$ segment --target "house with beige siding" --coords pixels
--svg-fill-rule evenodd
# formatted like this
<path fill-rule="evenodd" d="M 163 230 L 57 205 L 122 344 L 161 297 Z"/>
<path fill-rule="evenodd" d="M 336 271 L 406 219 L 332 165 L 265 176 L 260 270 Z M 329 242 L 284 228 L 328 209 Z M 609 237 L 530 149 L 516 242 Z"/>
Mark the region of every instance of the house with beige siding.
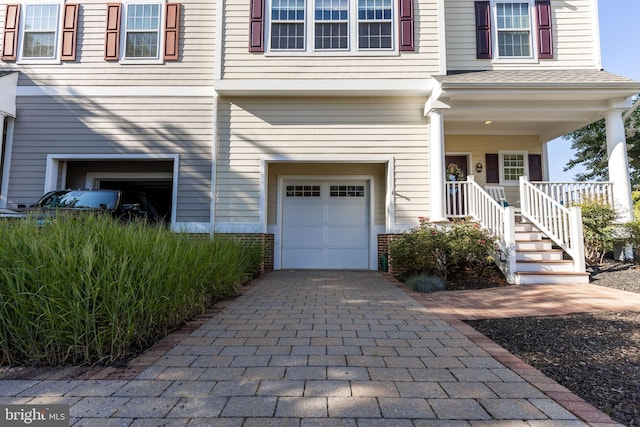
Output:
<path fill-rule="evenodd" d="M 601 70 L 596 0 L 201 0 L 176 2 L 157 0 L 74 3 L 62 0 L 4 1 L 0 10 L 2 56 L 0 63 L 0 113 L 3 118 L 1 207 L 12 208 L 35 201 L 43 192 L 63 188 L 128 188 L 144 190 L 157 199 L 177 231 L 247 236 L 267 242 L 269 267 L 277 269 L 377 269 L 389 237 L 416 226 L 421 216 L 442 224 L 455 217 L 470 216 L 502 238 L 502 267 L 512 282 L 585 280 L 578 216 L 568 205 L 585 192 L 596 192 L 621 207 L 627 218 L 632 215 L 623 118 L 640 83 Z M 570 183 L 548 183 L 547 142 L 602 118 L 607 118 L 610 183 L 575 186 Z M 485 192 L 489 185 L 502 190 L 511 207 Z M 529 226 L 516 225 L 514 204 Z M 459 175 L 446 174 L 454 163 Z"/>

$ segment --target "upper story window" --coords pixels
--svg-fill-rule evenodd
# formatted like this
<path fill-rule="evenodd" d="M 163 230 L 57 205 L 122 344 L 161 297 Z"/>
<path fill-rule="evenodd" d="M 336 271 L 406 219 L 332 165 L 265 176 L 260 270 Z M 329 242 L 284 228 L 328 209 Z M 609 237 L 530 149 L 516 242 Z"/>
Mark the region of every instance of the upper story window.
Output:
<path fill-rule="evenodd" d="M 521 57 L 528 58 L 532 56 L 531 37 L 532 39 L 530 4 L 526 2 L 524 3 L 496 3 L 497 40 L 498 54 L 499 57 Z"/>
<path fill-rule="evenodd" d="M 262 10 L 260 0 L 253 0 L 252 5 L 250 51 L 263 51 L 262 43 L 263 31 L 266 32 L 267 50 L 273 52 L 310 53 L 315 52 L 346 53 L 393 53 L 399 50 L 413 50 L 413 17 L 412 0 L 268 0 L 266 4 L 266 24 L 262 20 Z"/>
<path fill-rule="evenodd" d="M 146 64 L 179 59 L 180 3 L 166 3 L 162 1 L 136 1 L 123 4 L 117 3 L 108 3 L 106 16 L 105 53 L 105 60 L 126 63 Z"/>
<path fill-rule="evenodd" d="M 27 4 L 25 6 L 22 47 L 21 54 L 21 59 L 56 59 L 57 53 L 56 45 L 59 26 L 59 4 Z"/>
<path fill-rule="evenodd" d="M 33 63 L 54 64 L 63 61 L 70 61 L 75 60 L 78 13 L 79 5 L 74 3 L 65 3 L 61 1 L 52 0 L 39 2 L 33 1 L 6 5 L 2 49 L 2 61 L 17 61 L 21 63 Z"/>
<path fill-rule="evenodd" d="M 159 59 L 159 54 L 161 9 L 160 4 L 127 4 L 125 11 L 125 26 L 124 31 L 125 59 Z"/>
<path fill-rule="evenodd" d="M 551 0 L 530 0 L 512 1 L 486 0 L 475 2 L 476 26 L 476 46 L 478 59 L 493 59 L 513 61 L 526 60 L 549 59 L 553 58 L 552 13 Z"/>

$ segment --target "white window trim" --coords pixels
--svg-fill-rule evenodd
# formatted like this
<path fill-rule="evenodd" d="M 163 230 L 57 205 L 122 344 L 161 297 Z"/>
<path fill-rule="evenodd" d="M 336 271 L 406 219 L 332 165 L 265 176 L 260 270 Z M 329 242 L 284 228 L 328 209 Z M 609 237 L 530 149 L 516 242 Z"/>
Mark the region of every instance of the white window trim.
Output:
<path fill-rule="evenodd" d="M 500 184 L 507 186 L 514 186 L 519 185 L 519 180 L 506 180 L 504 170 L 504 154 L 518 154 L 523 156 L 523 176 L 528 176 L 529 167 L 528 160 L 528 151 L 524 150 L 499 150 L 498 154 L 499 158 L 498 162 L 499 174 L 499 180 Z"/>
<path fill-rule="evenodd" d="M 537 18 L 535 4 L 535 0 L 491 0 L 491 28 L 492 50 L 495 54 L 492 63 L 538 63 L 538 50 L 537 35 L 535 29 L 535 25 Z M 530 24 L 529 29 L 530 35 L 529 39 L 531 46 L 531 55 L 526 57 L 514 56 L 500 56 L 499 51 L 497 5 L 498 3 L 528 3 L 529 9 Z"/>
<path fill-rule="evenodd" d="M 65 0 L 51 0 L 47 1 L 26 1 L 21 3 L 20 19 L 19 28 L 17 52 L 17 57 L 16 64 L 60 64 L 60 35 L 62 31 L 63 21 L 63 7 L 65 3 Z M 28 5 L 45 5 L 48 4 L 54 4 L 58 6 L 57 17 L 58 23 L 55 36 L 54 49 L 54 58 L 23 58 L 23 53 L 25 29 L 26 11 Z"/>
<path fill-rule="evenodd" d="M 357 28 L 358 24 L 358 4 L 357 0 L 349 0 L 349 11 L 348 30 L 349 32 L 348 49 L 315 49 L 314 43 L 315 37 L 315 21 L 314 17 L 315 5 L 315 0 L 309 0 L 305 2 L 305 11 L 304 26 L 305 30 L 304 49 L 298 50 L 273 50 L 271 47 L 271 8 L 272 4 L 271 0 L 265 0 L 265 35 L 264 33 L 266 47 L 265 52 L 265 56 L 380 56 L 395 56 L 399 55 L 399 41 L 398 37 L 399 13 L 397 1 L 392 1 L 392 27 L 391 31 L 392 41 L 392 49 L 358 49 L 358 32 Z"/>
<path fill-rule="evenodd" d="M 163 64 L 164 62 L 163 56 L 164 36 L 165 29 L 164 26 L 167 0 L 139 0 L 137 1 L 128 1 L 122 3 L 122 10 L 120 36 L 120 57 L 119 64 L 126 64 L 137 65 L 144 64 Z M 154 58 L 127 58 L 126 55 L 127 16 L 128 10 L 128 6 L 133 5 L 139 5 L 141 4 L 156 4 L 160 6 L 159 24 L 158 31 L 158 43 L 157 50 L 158 56 Z"/>

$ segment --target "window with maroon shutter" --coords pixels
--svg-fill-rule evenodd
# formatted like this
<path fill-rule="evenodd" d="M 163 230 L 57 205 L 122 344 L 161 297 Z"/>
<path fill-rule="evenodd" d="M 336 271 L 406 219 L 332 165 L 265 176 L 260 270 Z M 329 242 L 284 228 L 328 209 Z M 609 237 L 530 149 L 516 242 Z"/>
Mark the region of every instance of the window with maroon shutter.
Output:
<path fill-rule="evenodd" d="M 171 61 L 179 60 L 179 44 L 180 22 L 180 3 L 167 3 L 165 10 L 165 26 L 164 30 L 165 32 L 164 60 Z"/>
<path fill-rule="evenodd" d="M 249 49 L 250 52 L 264 52 L 264 0 L 251 0 L 250 9 L 250 26 Z"/>
<path fill-rule="evenodd" d="M 415 51 L 414 42 L 414 28 L 413 5 L 413 0 L 399 0 L 399 51 Z"/>
<path fill-rule="evenodd" d="M 6 7 L 5 19 L 3 37 L 3 47 L 1 59 L 5 61 L 15 61 L 17 58 L 18 32 L 20 19 L 20 4 L 8 4 Z"/>
<path fill-rule="evenodd" d="M 63 11 L 63 21 L 61 37 L 61 54 L 60 59 L 64 61 L 75 61 L 76 57 L 77 32 L 78 20 L 79 4 L 68 3 L 64 5 Z"/>
<path fill-rule="evenodd" d="M 553 59 L 553 44 L 552 29 L 551 6 L 551 0 L 536 0 L 535 4 L 537 13 L 538 47 L 538 55 L 540 59 Z"/>
<path fill-rule="evenodd" d="M 539 154 L 529 154 L 528 158 L 529 170 L 529 181 L 542 181 L 543 179 L 542 156 Z"/>
<path fill-rule="evenodd" d="M 492 153 L 485 154 L 486 174 L 486 183 L 499 183 L 499 155 Z"/>
<path fill-rule="evenodd" d="M 120 44 L 120 29 L 122 5 L 119 3 L 107 3 L 107 18 L 106 22 L 105 45 L 104 59 L 108 61 L 115 61 L 119 60 Z"/>
<path fill-rule="evenodd" d="M 491 12 L 490 1 L 475 1 L 475 8 L 476 34 L 476 43 L 477 59 L 488 59 L 492 58 Z"/>

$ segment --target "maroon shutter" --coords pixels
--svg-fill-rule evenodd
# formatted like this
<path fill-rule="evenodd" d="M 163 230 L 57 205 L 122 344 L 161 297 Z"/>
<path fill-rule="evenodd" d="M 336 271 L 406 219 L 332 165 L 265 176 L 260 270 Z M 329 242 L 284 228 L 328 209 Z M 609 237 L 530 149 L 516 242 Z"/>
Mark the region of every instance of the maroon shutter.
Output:
<path fill-rule="evenodd" d="M 475 8 L 476 32 L 476 41 L 477 59 L 488 59 L 492 58 L 491 25 L 491 10 L 489 1 L 475 1 Z"/>
<path fill-rule="evenodd" d="M 553 44 L 552 29 L 551 6 L 551 0 L 536 0 L 535 4 L 536 6 L 538 41 L 539 52 L 538 55 L 540 59 L 553 59 Z"/>
<path fill-rule="evenodd" d="M 488 153 L 485 154 L 486 174 L 486 183 L 499 183 L 499 159 L 498 154 L 493 154 Z"/>
<path fill-rule="evenodd" d="M 399 51 L 415 51 L 414 40 L 414 28 L 413 5 L 413 0 L 398 0 L 399 4 Z"/>
<path fill-rule="evenodd" d="M 169 61 L 175 61 L 179 59 L 179 44 L 180 22 L 180 3 L 167 3 L 166 6 L 164 36 L 165 43 L 164 50 L 164 60 Z"/>
<path fill-rule="evenodd" d="M 250 29 L 249 52 L 264 52 L 264 0 L 251 0 L 250 11 Z"/>
<path fill-rule="evenodd" d="M 115 61 L 119 60 L 120 44 L 120 33 L 121 13 L 122 5 L 119 3 L 107 3 L 107 11 L 105 39 L 105 46 L 104 59 L 108 61 Z"/>
<path fill-rule="evenodd" d="M 68 3 L 64 5 L 63 22 L 61 38 L 61 55 L 60 59 L 63 61 L 76 61 L 76 54 L 77 34 L 78 20 L 79 4 Z"/>
<path fill-rule="evenodd" d="M 529 154 L 528 158 L 529 170 L 529 181 L 543 181 L 542 166 L 542 156 L 539 154 Z"/>
<path fill-rule="evenodd" d="M 1 59 L 5 61 L 15 61 L 17 58 L 17 51 L 18 33 L 20 17 L 20 4 L 8 4 L 6 8 L 4 28 L 3 39 L 3 46 Z"/>

